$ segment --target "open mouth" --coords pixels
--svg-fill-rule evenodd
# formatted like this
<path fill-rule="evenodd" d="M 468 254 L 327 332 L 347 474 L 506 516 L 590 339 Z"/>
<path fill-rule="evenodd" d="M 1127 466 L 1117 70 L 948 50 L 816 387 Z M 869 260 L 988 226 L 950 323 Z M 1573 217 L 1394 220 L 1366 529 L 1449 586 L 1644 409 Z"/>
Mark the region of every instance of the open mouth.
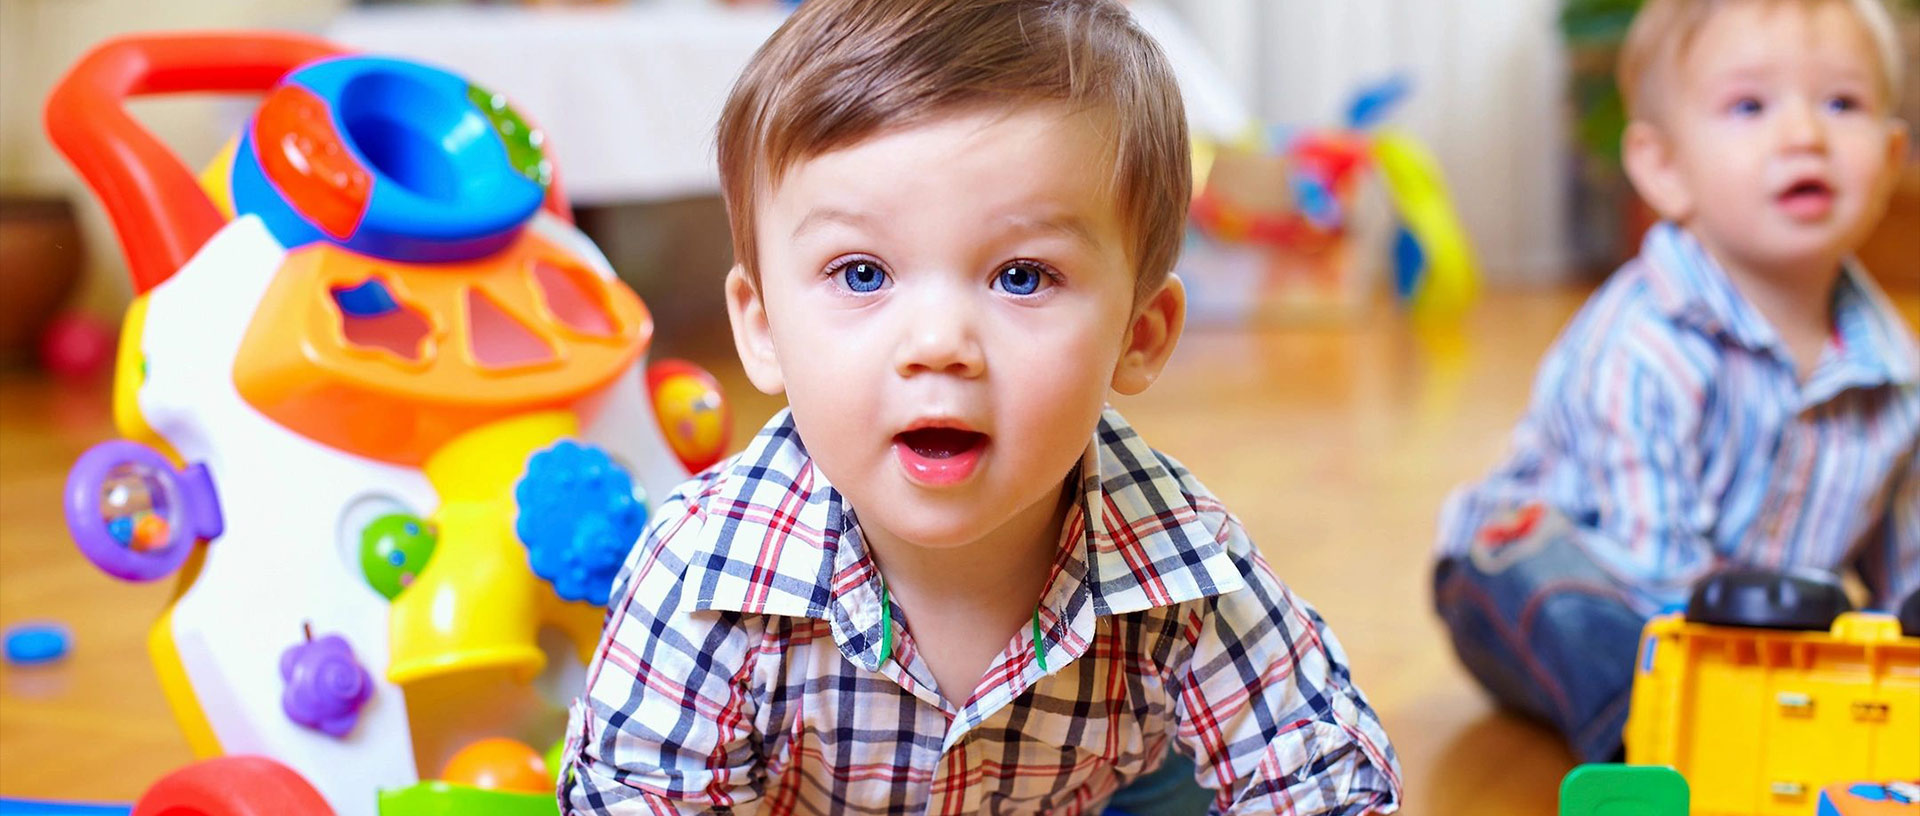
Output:
<path fill-rule="evenodd" d="M 1830 185 L 1818 179 L 1804 179 L 1794 183 L 1778 195 L 1779 204 L 1793 217 L 1810 219 L 1823 217 L 1833 208 L 1834 192 Z"/>
<path fill-rule="evenodd" d="M 925 427 L 902 432 L 894 437 L 894 452 L 910 479 L 931 486 L 952 485 L 965 480 L 975 469 L 989 441 L 987 434 L 956 427 Z"/>

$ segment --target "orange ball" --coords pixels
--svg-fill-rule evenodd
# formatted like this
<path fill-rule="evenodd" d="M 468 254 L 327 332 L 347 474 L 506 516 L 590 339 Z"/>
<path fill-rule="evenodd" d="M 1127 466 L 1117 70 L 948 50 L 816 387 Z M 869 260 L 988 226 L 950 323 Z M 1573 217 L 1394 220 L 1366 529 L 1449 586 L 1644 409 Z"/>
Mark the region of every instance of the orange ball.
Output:
<path fill-rule="evenodd" d="M 504 738 L 490 738 L 473 743 L 461 749 L 451 758 L 442 774 L 442 781 L 488 790 L 540 793 L 552 792 L 554 785 L 541 756 L 529 746 L 515 740 Z"/>
<path fill-rule="evenodd" d="M 165 518 L 157 514 L 148 512 L 141 514 L 134 528 L 132 546 L 139 551 L 148 551 L 160 548 L 167 543 L 170 536 L 170 529 Z"/>

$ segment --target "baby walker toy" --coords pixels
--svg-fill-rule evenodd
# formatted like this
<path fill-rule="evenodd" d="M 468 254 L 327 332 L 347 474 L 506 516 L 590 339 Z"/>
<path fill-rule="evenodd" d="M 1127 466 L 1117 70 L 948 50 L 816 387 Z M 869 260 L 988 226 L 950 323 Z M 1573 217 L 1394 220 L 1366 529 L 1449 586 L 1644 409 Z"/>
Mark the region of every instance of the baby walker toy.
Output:
<path fill-rule="evenodd" d="M 135 582 L 177 575 L 178 593 L 151 630 L 150 650 L 168 699 L 200 762 L 160 780 L 133 809 L 136 814 L 553 814 L 552 760 L 533 751 L 553 743 L 599 632 L 613 574 L 643 529 L 647 501 L 719 458 L 726 445 L 727 410 L 712 376 L 684 362 L 644 365 L 652 327 L 648 312 L 572 220 L 544 136 L 500 96 L 427 64 L 347 53 L 323 41 L 283 34 L 165 35 L 116 39 L 89 53 L 56 87 L 45 110 L 50 137 L 104 201 L 129 260 L 136 295 L 124 318 L 112 400 L 121 439 L 92 448 L 71 469 L 66 519 L 80 550 L 106 573 Z M 122 109 L 127 97 L 193 91 L 265 93 L 259 108 L 198 179 Z"/>

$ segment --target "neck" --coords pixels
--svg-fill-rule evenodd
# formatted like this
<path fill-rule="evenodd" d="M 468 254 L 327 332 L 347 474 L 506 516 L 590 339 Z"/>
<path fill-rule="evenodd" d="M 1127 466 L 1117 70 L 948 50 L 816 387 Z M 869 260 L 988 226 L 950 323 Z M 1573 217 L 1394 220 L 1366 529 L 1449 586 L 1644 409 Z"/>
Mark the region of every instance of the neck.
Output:
<path fill-rule="evenodd" d="M 1022 619 L 1037 603 L 1058 551 L 1060 533 L 1075 493 L 1063 479 L 1056 494 L 1036 502 L 981 538 L 958 546 L 927 547 L 902 539 L 883 529 L 862 523 L 862 531 L 891 591 L 904 608 L 973 609 L 994 618 L 993 609 L 1020 610 Z"/>
<path fill-rule="evenodd" d="M 1702 243 L 1742 297 L 1753 306 L 1772 327 L 1797 358 L 1806 357 L 1807 346 L 1817 347 L 1832 332 L 1832 300 L 1834 289 L 1842 273 L 1842 254 L 1837 253 L 1773 264 L 1753 262 L 1715 246 L 1702 237 Z M 1815 359 L 1797 359 L 1802 369 L 1810 369 Z"/>

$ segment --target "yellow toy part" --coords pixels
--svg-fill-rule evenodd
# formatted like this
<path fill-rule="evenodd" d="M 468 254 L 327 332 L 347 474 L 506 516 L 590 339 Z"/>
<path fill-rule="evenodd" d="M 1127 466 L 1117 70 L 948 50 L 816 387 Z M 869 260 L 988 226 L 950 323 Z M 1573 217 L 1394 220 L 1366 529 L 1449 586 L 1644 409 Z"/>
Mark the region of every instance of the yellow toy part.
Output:
<path fill-rule="evenodd" d="M 647 377 L 656 416 L 663 434 L 675 454 L 689 471 L 698 472 L 719 461 L 725 454 L 731 423 L 730 412 L 717 381 L 709 372 L 686 361 L 669 359 L 655 363 L 649 369 Z"/>
<path fill-rule="evenodd" d="M 238 136 L 229 139 L 213 160 L 202 172 L 198 178 L 199 184 L 217 210 L 224 218 L 231 220 L 236 215 L 232 199 L 231 173 L 238 146 Z"/>
<path fill-rule="evenodd" d="M 148 647 L 163 693 L 196 759 L 207 759 L 223 755 L 224 751 L 194 691 L 174 637 L 173 616 L 174 604 L 198 576 L 206 555 L 204 548 L 196 548 L 181 569 L 173 595 L 167 607 L 149 630 Z"/>
<path fill-rule="evenodd" d="M 1806 816 L 1814 812 L 1821 788 L 1833 783 L 1920 778 L 1920 637 L 1902 637 L 1898 623 L 1888 614 L 1842 613 L 1827 632 L 1730 627 L 1690 623 L 1678 612 L 1653 618 L 1644 629 L 1625 735 L 1628 763 L 1672 766 L 1689 780 L 1694 816 Z"/>
<path fill-rule="evenodd" d="M 115 370 L 112 391 L 112 413 L 116 428 L 123 437 L 155 449 L 178 466 L 182 465 L 182 458 L 160 434 L 150 426 L 140 408 L 137 394 L 147 378 L 146 359 L 142 349 L 142 341 L 148 308 L 148 298 L 144 294 L 134 298 L 125 314 L 116 352 Z"/>
<path fill-rule="evenodd" d="M 1372 150 L 1387 189 L 1404 223 L 1422 248 L 1426 268 L 1411 302 L 1415 316 L 1450 319 L 1462 313 L 1476 298 L 1479 285 L 1477 267 L 1469 241 L 1455 211 L 1436 159 L 1426 148 L 1408 134 L 1386 129 L 1373 138 Z"/>
<path fill-rule="evenodd" d="M 536 641 L 541 624 L 553 624 L 577 639 L 584 633 L 597 631 L 603 610 L 590 604 L 560 602 L 549 585 L 530 572 L 527 552 L 514 533 L 515 486 L 532 454 L 578 432 L 577 418 L 571 412 L 546 410 L 499 421 L 461 435 L 430 456 L 423 469 L 442 501 L 433 518 L 440 539 L 433 556 L 409 587 L 394 599 L 391 612 L 389 681 L 399 685 L 448 674 L 487 669 L 508 669 L 525 681 L 544 669 L 547 657 Z"/>

